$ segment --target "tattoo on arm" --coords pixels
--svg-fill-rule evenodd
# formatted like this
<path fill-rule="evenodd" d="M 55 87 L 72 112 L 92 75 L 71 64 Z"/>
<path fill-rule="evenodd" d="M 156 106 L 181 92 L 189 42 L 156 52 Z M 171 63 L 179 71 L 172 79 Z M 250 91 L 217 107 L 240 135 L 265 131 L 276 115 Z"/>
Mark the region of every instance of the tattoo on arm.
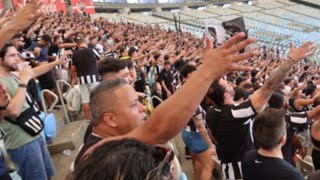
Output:
<path fill-rule="evenodd" d="M 273 91 L 277 90 L 287 75 L 293 65 L 294 64 L 290 61 L 286 61 L 286 62 L 281 65 L 281 66 L 271 73 L 270 77 L 267 79 L 265 81 L 262 87 L 261 86 L 261 91 L 264 93 L 260 93 L 266 98 L 270 98 L 269 97 Z"/>
<path fill-rule="evenodd" d="M 197 115 L 192 118 L 194 123 L 196 127 L 199 131 L 202 137 L 210 148 L 211 146 L 212 148 L 213 144 L 210 138 L 206 128 L 205 127 L 204 121 L 201 114 L 199 114 Z"/>

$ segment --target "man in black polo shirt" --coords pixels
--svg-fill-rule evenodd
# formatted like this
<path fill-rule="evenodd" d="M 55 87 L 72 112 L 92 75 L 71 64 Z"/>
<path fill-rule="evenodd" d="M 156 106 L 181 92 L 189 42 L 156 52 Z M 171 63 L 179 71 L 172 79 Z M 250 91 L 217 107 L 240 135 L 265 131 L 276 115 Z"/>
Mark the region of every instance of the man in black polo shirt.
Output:
<path fill-rule="evenodd" d="M 73 53 L 71 71 L 73 73 L 72 80 L 72 86 L 74 86 L 78 80 L 82 102 L 82 107 L 87 121 L 90 121 L 90 109 L 89 105 L 90 97 L 90 92 L 95 86 L 99 84 L 100 77 L 99 77 L 97 65 L 97 60 L 95 57 L 93 50 L 87 47 L 85 40 L 80 40 L 77 42 L 78 50 Z M 75 71 L 77 75 L 76 77 L 75 75 Z"/>
<path fill-rule="evenodd" d="M 173 83 L 173 71 L 171 67 L 170 60 L 169 62 L 168 60 L 164 62 L 164 66 L 162 71 L 160 72 L 159 77 L 159 81 L 162 87 L 162 91 L 163 99 L 166 99 L 172 95 L 174 91 L 173 90 L 172 81 Z"/>
<path fill-rule="evenodd" d="M 256 144 L 260 147 L 257 151 L 253 150 L 247 153 L 246 154 L 242 162 L 243 180 L 281 180 L 285 179 L 290 180 L 303 180 L 304 178 L 302 174 L 294 167 L 283 159 L 283 156 L 281 150 L 282 146 L 286 143 L 286 127 L 285 114 L 280 110 L 272 108 L 268 108 L 263 112 L 258 115 L 255 119 L 253 125 L 253 134 Z"/>
<path fill-rule="evenodd" d="M 262 87 L 253 93 L 250 99 L 238 105 L 233 101 L 234 95 L 233 85 L 222 79 L 214 81 L 211 87 L 212 91 L 207 96 L 217 105 L 209 109 L 206 120 L 217 142 L 217 152 L 218 156 L 221 161 L 222 169 L 226 179 L 242 179 L 240 167 L 241 161 L 245 153 L 251 149 L 253 149 L 253 140 L 251 130 L 252 119 L 256 116 L 257 112 L 262 111 L 267 103 L 271 95 L 281 84 L 293 65 L 308 56 L 313 48 L 313 44 L 308 42 L 299 48 L 291 47 L 289 59 L 283 63 L 280 67 L 273 71 Z"/>

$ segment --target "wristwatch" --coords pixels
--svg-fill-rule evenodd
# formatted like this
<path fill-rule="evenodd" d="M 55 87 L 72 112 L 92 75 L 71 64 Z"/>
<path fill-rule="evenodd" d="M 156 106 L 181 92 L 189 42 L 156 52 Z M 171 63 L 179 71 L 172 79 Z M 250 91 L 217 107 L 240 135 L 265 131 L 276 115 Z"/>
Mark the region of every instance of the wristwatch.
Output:
<path fill-rule="evenodd" d="M 18 83 L 18 86 L 23 88 L 27 88 L 27 84 L 20 83 L 19 85 Z"/>

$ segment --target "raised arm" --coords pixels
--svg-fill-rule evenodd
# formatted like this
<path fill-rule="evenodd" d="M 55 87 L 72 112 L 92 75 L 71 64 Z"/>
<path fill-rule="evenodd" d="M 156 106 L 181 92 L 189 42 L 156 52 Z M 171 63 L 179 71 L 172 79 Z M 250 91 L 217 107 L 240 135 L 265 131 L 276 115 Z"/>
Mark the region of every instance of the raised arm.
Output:
<path fill-rule="evenodd" d="M 7 116 L 14 118 L 18 117 L 21 113 L 26 99 L 26 92 L 27 88 L 23 87 L 18 87 L 14 96 L 9 98 L 11 98 L 11 99 L 7 107 L 6 108 Z M 28 65 L 21 70 L 20 69 L 19 75 L 19 79 L 20 79 L 19 83 L 22 84 L 28 84 L 28 83 L 33 77 L 33 72 L 31 66 Z"/>
<path fill-rule="evenodd" d="M 15 35 L 29 27 L 39 16 L 40 14 L 39 9 L 40 11 L 40 1 L 38 0 L 30 0 L 28 4 L 19 11 L 14 19 L 7 25 L 0 29 L 0 49 Z"/>
<path fill-rule="evenodd" d="M 128 137 L 132 137 L 140 140 L 146 143 L 157 144 L 161 144 L 166 142 L 177 135 L 190 119 L 208 90 L 211 84 L 214 80 L 219 78 L 231 71 L 246 71 L 252 69 L 249 67 L 241 66 L 235 63 L 250 58 L 257 54 L 257 52 L 253 52 L 242 54 L 238 54 L 239 51 L 256 40 L 251 38 L 243 41 L 239 41 L 245 37 L 245 33 L 239 33 L 225 42 L 226 43 L 217 49 L 213 49 L 211 40 L 207 38 L 206 41 L 207 46 L 206 49 L 204 62 L 180 90 L 158 106 L 145 123 L 134 130 L 127 135 Z"/>
<path fill-rule="evenodd" d="M 315 120 L 319 120 L 320 114 L 320 106 L 316 106 L 314 109 L 307 112 L 308 117 L 310 120 L 315 119 Z"/>
<path fill-rule="evenodd" d="M 251 98 L 252 103 L 254 108 L 255 108 L 256 112 L 259 112 L 263 110 L 269 99 L 272 93 L 279 88 L 282 82 L 283 82 L 291 68 L 294 64 L 309 56 L 314 48 L 313 43 L 311 42 L 307 42 L 300 47 L 295 49 L 291 43 L 291 49 L 290 54 L 288 60 L 283 63 L 282 65 L 272 72 L 269 78 L 265 80 L 265 81 L 262 87 L 255 92 L 253 94 Z"/>
<path fill-rule="evenodd" d="M 66 63 L 70 61 L 71 60 L 67 58 L 67 55 L 69 55 L 73 53 L 70 51 L 65 51 L 65 52 L 59 60 L 51 62 L 52 63 L 47 63 L 36 67 L 34 68 L 33 69 L 33 76 L 34 78 L 39 76 L 47 72 L 52 69 L 57 65 L 65 64 Z"/>

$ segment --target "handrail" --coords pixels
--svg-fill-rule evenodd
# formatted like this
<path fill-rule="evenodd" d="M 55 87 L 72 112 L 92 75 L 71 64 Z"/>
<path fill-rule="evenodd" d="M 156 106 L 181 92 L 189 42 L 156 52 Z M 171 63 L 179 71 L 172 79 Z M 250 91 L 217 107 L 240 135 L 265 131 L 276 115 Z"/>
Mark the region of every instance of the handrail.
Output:
<path fill-rule="evenodd" d="M 152 107 L 154 110 L 153 99 L 156 99 L 162 103 L 164 101 L 162 99 L 157 96 L 153 95 L 155 96 L 153 96 L 150 98 L 151 100 L 150 99 Z"/>
<path fill-rule="evenodd" d="M 71 85 L 67 82 L 63 80 L 58 80 L 56 84 L 57 84 L 57 87 L 59 94 L 60 101 L 62 105 L 64 112 L 65 117 L 66 119 L 66 123 L 70 123 L 70 119 L 68 114 L 66 106 L 64 102 L 63 94 L 62 90 L 60 86 L 60 84 L 63 85 L 67 85 L 68 87 L 67 93 L 68 92 L 71 90 Z"/>
<path fill-rule="evenodd" d="M 53 109 L 58 102 L 58 96 L 54 93 L 51 91 L 47 89 L 45 89 L 41 91 L 41 101 L 43 109 L 46 115 L 48 115 L 48 111 L 51 112 L 53 111 Z M 44 97 L 44 93 L 48 93 L 54 97 L 55 99 L 54 101 L 49 108 L 49 110 L 46 105 L 47 105 Z"/>

